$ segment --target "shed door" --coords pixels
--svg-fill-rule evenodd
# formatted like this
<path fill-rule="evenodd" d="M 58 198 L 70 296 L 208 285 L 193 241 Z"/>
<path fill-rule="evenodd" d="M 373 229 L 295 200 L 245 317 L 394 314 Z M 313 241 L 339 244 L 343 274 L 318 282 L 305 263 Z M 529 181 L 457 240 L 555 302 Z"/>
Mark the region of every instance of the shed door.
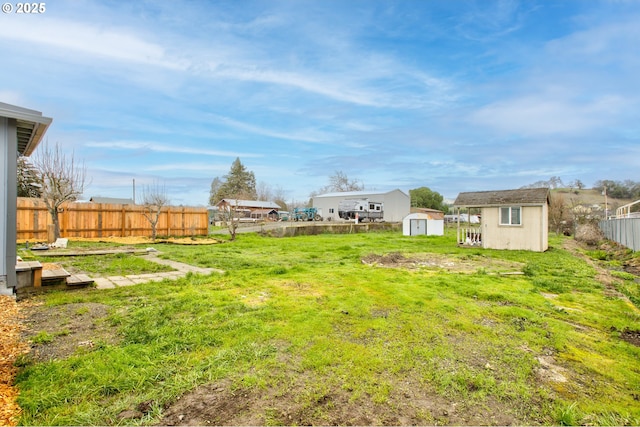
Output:
<path fill-rule="evenodd" d="M 411 219 L 410 222 L 410 235 L 426 235 L 427 233 L 426 219 Z"/>

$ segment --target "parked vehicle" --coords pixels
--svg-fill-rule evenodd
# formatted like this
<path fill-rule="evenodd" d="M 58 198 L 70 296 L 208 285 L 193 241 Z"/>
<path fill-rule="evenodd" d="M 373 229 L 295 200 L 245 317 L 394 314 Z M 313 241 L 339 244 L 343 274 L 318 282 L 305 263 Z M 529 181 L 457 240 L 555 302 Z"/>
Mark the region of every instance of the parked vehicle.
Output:
<path fill-rule="evenodd" d="M 322 221 L 322 217 L 316 208 L 310 207 L 312 208 L 295 208 L 292 215 L 291 219 L 295 221 Z"/>
<path fill-rule="evenodd" d="M 340 202 L 338 208 L 338 214 L 340 218 L 348 220 L 354 220 L 358 217 L 358 221 L 368 221 L 383 220 L 384 211 L 383 210 L 383 202 L 377 202 L 369 201 L 369 199 L 347 199 Z"/>

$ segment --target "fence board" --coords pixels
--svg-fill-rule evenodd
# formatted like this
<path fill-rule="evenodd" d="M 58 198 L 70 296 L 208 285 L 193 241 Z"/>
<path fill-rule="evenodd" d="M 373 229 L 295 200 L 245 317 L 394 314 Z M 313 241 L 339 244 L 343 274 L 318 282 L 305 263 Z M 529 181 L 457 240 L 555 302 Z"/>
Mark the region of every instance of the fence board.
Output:
<path fill-rule="evenodd" d="M 151 236 L 152 232 L 150 223 L 143 214 L 145 207 L 138 205 L 102 204 L 98 203 L 67 203 L 61 207 L 59 214 L 61 237 L 71 238 L 76 237 L 97 238 L 104 237 Z M 169 206 L 162 209 L 157 226 L 157 235 L 185 236 L 206 235 L 208 231 L 208 214 L 205 207 L 175 207 Z M 22 240 L 46 241 L 47 237 L 47 228 L 53 224 L 50 215 L 42 199 L 18 198 L 17 203 L 17 239 Z"/>
<path fill-rule="evenodd" d="M 622 218 L 620 219 L 612 219 L 600 221 L 599 226 L 607 238 L 635 251 L 640 251 L 640 218 Z"/>

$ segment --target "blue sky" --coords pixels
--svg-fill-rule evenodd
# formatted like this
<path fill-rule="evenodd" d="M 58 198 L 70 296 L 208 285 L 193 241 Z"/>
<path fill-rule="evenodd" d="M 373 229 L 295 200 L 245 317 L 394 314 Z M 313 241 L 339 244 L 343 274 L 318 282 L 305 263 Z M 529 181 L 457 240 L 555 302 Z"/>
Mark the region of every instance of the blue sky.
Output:
<path fill-rule="evenodd" d="M 45 139 L 84 161 L 91 181 L 84 196 L 131 197 L 134 178 L 138 196 L 145 185 L 162 182 L 173 204 L 207 205 L 211 180 L 227 173 L 236 156 L 263 184 L 282 189 L 289 201 L 306 201 L 310 193 L 324 186 L 336 170 L 362 182 L 368 190 L 410 189 L 426 186 L 451 199 L 462 191 L 516 188 L 558 175 L 566 182 L 579 179 L 590 188 L 599 179 L 640 180 L 640 1 L 451 1 L 447 0 L 361 1 L 126 1 L 59 0 L 46 2 L 43 14 L 0 13 L 0 101 L 37 110 L 54 119 Z"/>

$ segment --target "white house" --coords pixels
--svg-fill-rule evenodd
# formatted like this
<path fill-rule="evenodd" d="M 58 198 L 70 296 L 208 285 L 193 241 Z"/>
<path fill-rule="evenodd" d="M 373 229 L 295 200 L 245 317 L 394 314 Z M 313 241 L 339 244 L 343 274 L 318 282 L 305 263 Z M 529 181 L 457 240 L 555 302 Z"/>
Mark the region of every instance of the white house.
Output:
<path fill-rule="evenodd" d="M 30 156 L 42 139 L 52 120 L 51 118 L 45 117 L 40 112 L 0 102 L 0 172 L 0 215 L 0 295 L 12 295 L 16 286 L 16 239 L 17 235 L 16 226 L 17 192 L 17 159 L 18 155 Z"/>
<path fill-rule="evenodd" d="M 328 193 L 312 197 L 312 206 L 318 209 L 324 220 L 335 221 L 341 220 L 338 213 L 339 207 L 339 203 L 344 200 L 353 199 L 368 199 L 368 201 L 378 203 L 383 203 L 383 220 L 389 222 L 401 222 L 405 216 L 410 213 L 410 199 L 409 195 L 399 189 L 384 192 L 368 191 L 357 191 Z"/>

